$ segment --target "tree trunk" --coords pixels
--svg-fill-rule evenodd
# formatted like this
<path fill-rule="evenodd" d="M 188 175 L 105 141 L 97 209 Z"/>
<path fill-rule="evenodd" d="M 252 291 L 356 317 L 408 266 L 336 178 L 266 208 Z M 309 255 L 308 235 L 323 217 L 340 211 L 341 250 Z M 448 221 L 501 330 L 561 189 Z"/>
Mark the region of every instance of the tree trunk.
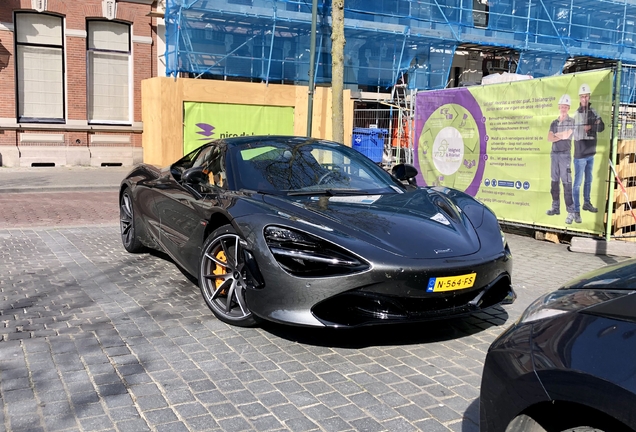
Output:
<path fill-rule="evenodd" d="M 344 48 L 345 44 L 344 27 L 344 0 L 332 0 L 332 48 L 331 50 L 332 62 L 332 139 L 337 142 L 344 143 L 343 99 L 344 79 Z"/>

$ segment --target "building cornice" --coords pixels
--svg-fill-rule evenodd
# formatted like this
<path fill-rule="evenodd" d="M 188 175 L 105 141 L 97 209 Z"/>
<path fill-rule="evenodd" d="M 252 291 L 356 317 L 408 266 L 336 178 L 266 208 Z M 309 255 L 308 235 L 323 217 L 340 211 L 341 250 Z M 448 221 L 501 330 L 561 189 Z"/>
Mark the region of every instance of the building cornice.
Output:
<path fill-rule="evenodd" d="M 153 0 L 118 0 L 119 3 L 131 3 L 147 5 L 151 5 L 153 4 Z"/>
<path fill-rule="evenodd" d="M 32 123 L 17 123 L 15 119 L 7 118 L 0 118 L 0 130 L 49 131 L 85 132 L 118 132 L 139 133 L 143 132 L 143 122 L 134 122 L 133 125 L 96 125 L 88 124 L 83 121 L 76 122 L 69 120 L 69 124 L 54 124 Z"/>

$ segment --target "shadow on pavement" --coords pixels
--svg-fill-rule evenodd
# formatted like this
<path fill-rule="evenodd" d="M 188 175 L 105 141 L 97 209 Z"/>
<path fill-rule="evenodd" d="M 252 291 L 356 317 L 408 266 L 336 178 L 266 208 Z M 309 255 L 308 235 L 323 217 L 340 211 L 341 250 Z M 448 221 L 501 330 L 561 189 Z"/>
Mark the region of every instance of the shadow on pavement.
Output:
<path fill-rule="evenodd" d="M 268 321 L 260 320 L 259 327 L 275 336 L 291 341 L 309 345 L 336 348 L 345 348 L 354 349 L 377 346 L 407 345 L 445 341 L 459 338 L 479 333 L 492 327 L 505 325 L 509 318 L 508 314 L 500 305 L 470 315 L 458 318 L 436 319 L 422 322 L 396 323 L 350 328 L 316 328 L 295 326 Z M 166 253 L 147 249 L 143 251 L 158 258 L 174 264 L 184 277 L 194 285 L 193 289 L 198 290 L 198 280 L 183 269 Z M 200 302 L 204 304 L 203 297 Z"/>
<path fill-rule="evenodd" d="M 479 398 L 474 399 L 464 413 L 463 418 L 461 432 L 479 432 L 480 409 Z"/>
<path fill-rule="evenodd" d="M 278 337 L 304 344 L 336 348 L 361 348 L 374 346 L 397 345 L 406 345 L 437 342 L 455 339 L 478 333 L 494 326 L 500 326 L 506 323 L 509 317 L 505 310 L 498 306 L 479 313 L 462 318 L 444 319 L 423 322 L 387 324 L 354 328 L 327 329 L 298 327 L 263 321 L 260 326 L 268 332 Z"/>

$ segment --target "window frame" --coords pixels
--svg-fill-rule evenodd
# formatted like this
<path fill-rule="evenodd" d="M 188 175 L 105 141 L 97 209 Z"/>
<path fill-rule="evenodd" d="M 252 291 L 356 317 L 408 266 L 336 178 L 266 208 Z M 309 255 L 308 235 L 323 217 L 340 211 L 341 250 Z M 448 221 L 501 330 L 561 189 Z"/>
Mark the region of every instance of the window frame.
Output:
<path fill-rule="evenodd" d="M 16 10 L 13 15 L 14 31 L 14 49 L 15 61 L 14 61 L 16 109 L 16 119 L 18 123 L 42 123 L 65 124 L 67 115 L 67 99 L 66 95 L 67 83 L 66 52 L 65 21 L 65 17 L 60 15 L 48 13 L 41 13 L 30 11 Z M 20 73 L 21 69 L 24 65 L 19 61 L 18 47 L 22 46 L 46 48 L 53 48 L 61 50 L 62 78 L 62 92 L 61 96 L 62 108 L 62 118 L 48 118 L 21 116 L 20 113 L 21 104 L 20 95 Z M 33 15 L 54 17 L 60 19 L 60 33 L 61 45 L 43 44 L 39 43 L 19 42 L 19 34 L 18 15 Z"/>
<path fill-rule="evenodd" d="M 133 52 L 133 25 L 128 22 L 95 18 L 88 18 L 86 21 L 86 111 L 87 124 L 91 125 L 125 125 L 129 126 L 133 124 L 133 116 L 134 110 L 133 106 L 134 100 L 133 87 L 134 83 Z M 128 119 L 119 121 L 114 120 L 90 119 L 89 111 L 93 96 L 90 91 L 93 81 L 92 70 L 90 66 L 90 52 L 120 54 L 128 54 L 128 60 L 127 74 L 128 82 L 128 90 L 127 94 L 128 100 Z M 123 51 L 100 49 L 91 48 L 91 33 L 90 24 L 94 22 L 109 23 L 128 26 L 128 52 Z"/>

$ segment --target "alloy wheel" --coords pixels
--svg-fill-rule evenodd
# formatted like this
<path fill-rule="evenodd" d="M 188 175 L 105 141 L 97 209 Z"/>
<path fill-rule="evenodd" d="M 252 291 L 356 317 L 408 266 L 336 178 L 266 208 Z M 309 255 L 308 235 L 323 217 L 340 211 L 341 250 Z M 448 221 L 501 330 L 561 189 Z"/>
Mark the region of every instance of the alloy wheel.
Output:
<path fill-rule="evenodd" d="M 202 256 L 201 269 L 201 283 L 202 292 L 207 303 L 216 315 L 223 320 L 235 323 L 239 321 L 252 320 L 252 314 L 245 301 L 245 294 L 246 284 L 244 272 L 244 265 L 241 254 L 240 237 L 232 233 L 227 233 L 219 236 L 209 243 Z"/>

